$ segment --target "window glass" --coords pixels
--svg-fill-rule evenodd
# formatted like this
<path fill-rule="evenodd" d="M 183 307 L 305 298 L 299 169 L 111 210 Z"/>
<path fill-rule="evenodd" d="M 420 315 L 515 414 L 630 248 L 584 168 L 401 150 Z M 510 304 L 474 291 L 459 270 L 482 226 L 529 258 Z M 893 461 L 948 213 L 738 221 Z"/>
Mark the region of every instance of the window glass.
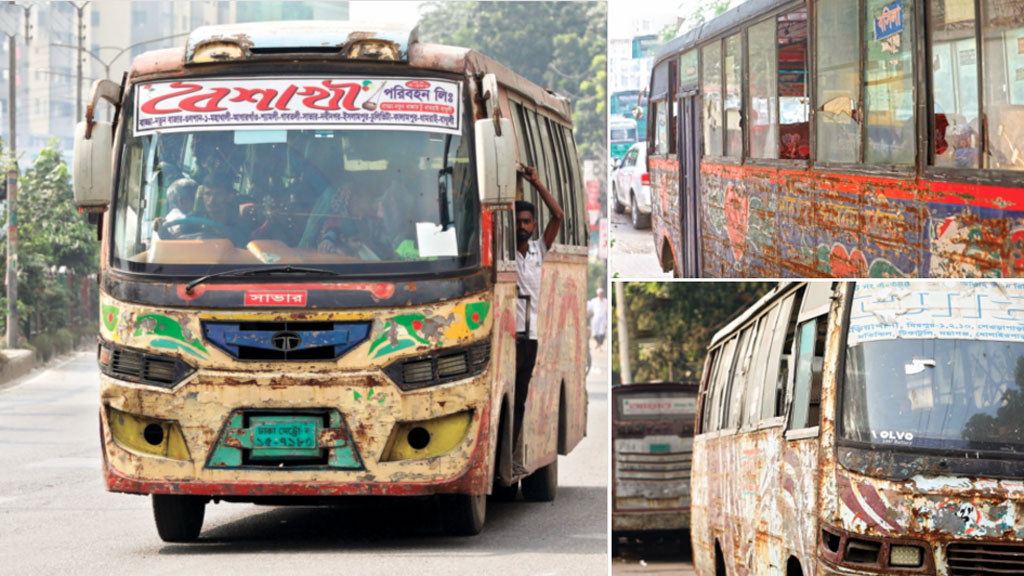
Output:
<path fill-rule="evenodd" d="M 817 23 L 816 30 L 817 103 L 816 126 L 816 160 L 823 162 L 855 162 L 859 160 L 860 140 L 859 121 L 857 109 L 859 97 L 859 26 L 858 3 L 847 0 L 821 0 L 817 3 L 816 16 Z"/>
<path fill-rule="evenodd" d="M 752 356 L 752 362 L 747 387 L 749 396 L 745 403 L 746 410 L 745 419 L 745 424 L 749 425 L 758 422 L 761 418 L 763 398 L 767 392 L 764 386 L 765 375 L 767 371 L 769 353 L 778 317 L 779 306 L 775 306 L 761 319 Z"/>
<path fill-rule="evenodd" d="M 1004 170 L 1024 170 L 1024 13 L 1018 0 L 991 0 L 986 3 L 983 39 L 983 70 L 986 125 L 986 145 L 985 168 Z"/>
<path fill-rule="evenodd" d="M 799 429 L 818 425 L 824 355 L 824 329 L 827 323 L 825 317 L 819 317 L 800 324 L 798 336 L 794 391 L 790 429 Z"/>
<path fill-rule="evenodd" d="M 709 400 L 711 397 L 710 389 L 716 379 L 717 370 L 719 365 L 718 360 L 720 348 L 716 348 L 710 352 L 701 392 L 701 419 L 700 432 L 702 433 L 710 430 L 709 426 L 710 420 L 709 416 L 711 412 L 709 404 Z"/>
<path fill-rule="evenodd" d="M 740 158 L 743 152 L 742 107 L 743 98 L 742 87 L 743 62 L 741 49 L 742 45 L 740 33 L 726 39 L 726 47 L 724 71 L 726 76 L 725 83 L 726 156 Z"/>
<path fill-rule="evenodd" d="M 761 419 L 767 419 L 782 415 L 782 400 L 787 383 L 790 343 L 795 327 L 796 312 L 794 305 L 795 295 L 790 295 L 782 303 L 780 307 L 776 327 L 772 335 L 772 340 L 767 362 L 762 398 Z"/>
<path fill-rule="evenodd" d="M 679 62 L 679 89 L 683 90 L 696 87 L 698 83 L 698 57 L 696 50 L 691 50 L 681 56 Z"/>
<path fill-rule="evenodd" d="M 723 403 L 725 399 L 727 389 L 731 381 L 733 358 L 737 342 L 737 338 L 733 337 L 724 347 L 714 384 L 713 394 L 711 404 L 712 413 L 710 423 L 712 430 L 720 430 L 723 426 L 722 416 L 723 414 Z"/>
<path fill-rule="evenodd" d="M 668 126 L 669 121 L 668 116 L 668 108 L 666 100 L 660 100 L 655 102 L 655 113 L 656 131 L 655 154 L 668 154 L 668 141 L 669 137 Z"/>
<path fill-rule="evenodd" d="M 704 156 L 722 156 L 723 138 L 721 80 L 721 46 L 719 42 L 714 42 L 702 49 L 702 79 L 703 83 L 702 92 L 704 143 Z"/>
<path fill-rule="evenodd" d="M 805 160 L 810 158 L 809 111 L 809 99 L 807 70 L 808 22 L 806 9 L 801 9 L 778 17 L 777 25 L 778 51 L 778 70 L 780 141 L 779 158 Z"/>
<path fill-rule="evenodd" d="M 750 128 L 749 132 L 751 157 L 773 159 L 778 157 L 777 134 L 778 119 L 776 118 L 777 102 L 775 39 L 775 23 L 774 18 L 751 27 L 748 32 L 749 76 L 750 93 L 749 108 Z"/>
<path fill-rule="evenodd" d="M 741 333 L 738 356 L 727 407 L 725 420 L 727 428 L 734 429 L 739 428 L 741 419 L 743 398 L 749 374 L 751 361 L 751 352 L 755 338 L 756 326 L 751 324 Z"/>
<path fill-rule="evenodd" d="M 867 144 L 865 148 L 865 162 L 870 164 L 897 165 L 913 164 L 915 160 L 916 128 L 914 121 L 913 32 L 913 0 L 867 0 L 868 25 L 864 31 L 867 53 L 865 73 L 865 109 L 867 124 Z"/>
<path fill-rule="evenodd" d="M 933 164 L 937 166 L 964 167 L 979 167 L 978 145 L 980 140 L 978 130 L 979 124 L 978 71 L 976 33 L 976 20 L 974 0 L 931 0 L 930 34 L 933 40 L 931 49 L 932 97 L 934 135 L 931 140 Z"/>

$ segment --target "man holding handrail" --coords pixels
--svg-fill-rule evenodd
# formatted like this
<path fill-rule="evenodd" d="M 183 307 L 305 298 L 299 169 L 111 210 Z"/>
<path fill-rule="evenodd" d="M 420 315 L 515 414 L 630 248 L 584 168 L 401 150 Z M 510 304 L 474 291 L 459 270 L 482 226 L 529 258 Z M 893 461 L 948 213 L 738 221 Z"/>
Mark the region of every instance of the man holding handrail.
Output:
<path fill-rule="evenodd" d="M 521 435 L 526 402 L 531 378 L 537 355 L 537 316 L 541 287 L 542 265 L 548 250 L 554 243 L 563 220 L 563 212 L 555 199 L 540 180 L 534 167 L 517 164 L 517 170 L 540 194 L 550 213 L 550 218 L 540 240 L 530 240 L 536 228 L 536 208 L 532 203 L 525 201 L 515 201 L 517 252 L 516 258 L 517 272 L 517 303 L 516 324 L 517 336 L 514 429 L 515 452 L 513 458 L 513 474 L 517 477 L 525 475 L 527 471 L 522 464 L 522 440 Z"/>

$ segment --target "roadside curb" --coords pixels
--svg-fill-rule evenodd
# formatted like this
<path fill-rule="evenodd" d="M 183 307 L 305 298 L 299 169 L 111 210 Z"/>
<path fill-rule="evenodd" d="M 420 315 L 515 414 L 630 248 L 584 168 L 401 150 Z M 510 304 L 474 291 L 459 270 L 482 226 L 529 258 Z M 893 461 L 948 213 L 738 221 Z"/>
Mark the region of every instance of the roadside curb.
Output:
<path fill-rule="evenodd" d="M 69 362 L 82 353 L 88 353 L 89 348 L 79 347 L 66 353 L 52 357 L 48 362 L 36 363 L 34 351 L 28 350 L 0 350 L 0 354 L 8 356 L 8 362 L 0 370 L 0 391 L 7 389 L 27 380 L 30 376 L 43 370 L 49 369 Z"/>

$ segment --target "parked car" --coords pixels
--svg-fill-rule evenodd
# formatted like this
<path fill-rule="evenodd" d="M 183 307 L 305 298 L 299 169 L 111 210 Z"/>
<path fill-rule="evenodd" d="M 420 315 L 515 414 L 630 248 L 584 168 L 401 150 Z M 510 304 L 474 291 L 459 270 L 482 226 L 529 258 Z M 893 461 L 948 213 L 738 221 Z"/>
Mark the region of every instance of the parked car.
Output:
<path fill-rule="evenodd" d="M 631 147 L 614 169 L 612 176 L 612 196 L 616 213 L 624 213 L 627 203 L 630 207 L 633 227 L 637 229 L 649 228 L 651 220 L 651 203 L 649 175 L 646 168 L 646 143 L 638 142 Z"/>

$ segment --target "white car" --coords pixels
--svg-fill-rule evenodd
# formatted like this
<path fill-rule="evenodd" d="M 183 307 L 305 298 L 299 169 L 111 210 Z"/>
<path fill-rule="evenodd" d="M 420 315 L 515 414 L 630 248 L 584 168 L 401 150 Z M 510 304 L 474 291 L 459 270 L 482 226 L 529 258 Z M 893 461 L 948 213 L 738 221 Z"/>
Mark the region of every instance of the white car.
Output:
<path fill-rule="evenodd" d="M 650 227 L 651 211 L 651 201 L 649 177 L 646 162 L 646 142 L 639 142 L 630 147 L 612 173 L 612 196 L 615 212 L 620 214 L 624 212 L 626 205 L 630 206 L 633 227 L 639 229 Z"/>

